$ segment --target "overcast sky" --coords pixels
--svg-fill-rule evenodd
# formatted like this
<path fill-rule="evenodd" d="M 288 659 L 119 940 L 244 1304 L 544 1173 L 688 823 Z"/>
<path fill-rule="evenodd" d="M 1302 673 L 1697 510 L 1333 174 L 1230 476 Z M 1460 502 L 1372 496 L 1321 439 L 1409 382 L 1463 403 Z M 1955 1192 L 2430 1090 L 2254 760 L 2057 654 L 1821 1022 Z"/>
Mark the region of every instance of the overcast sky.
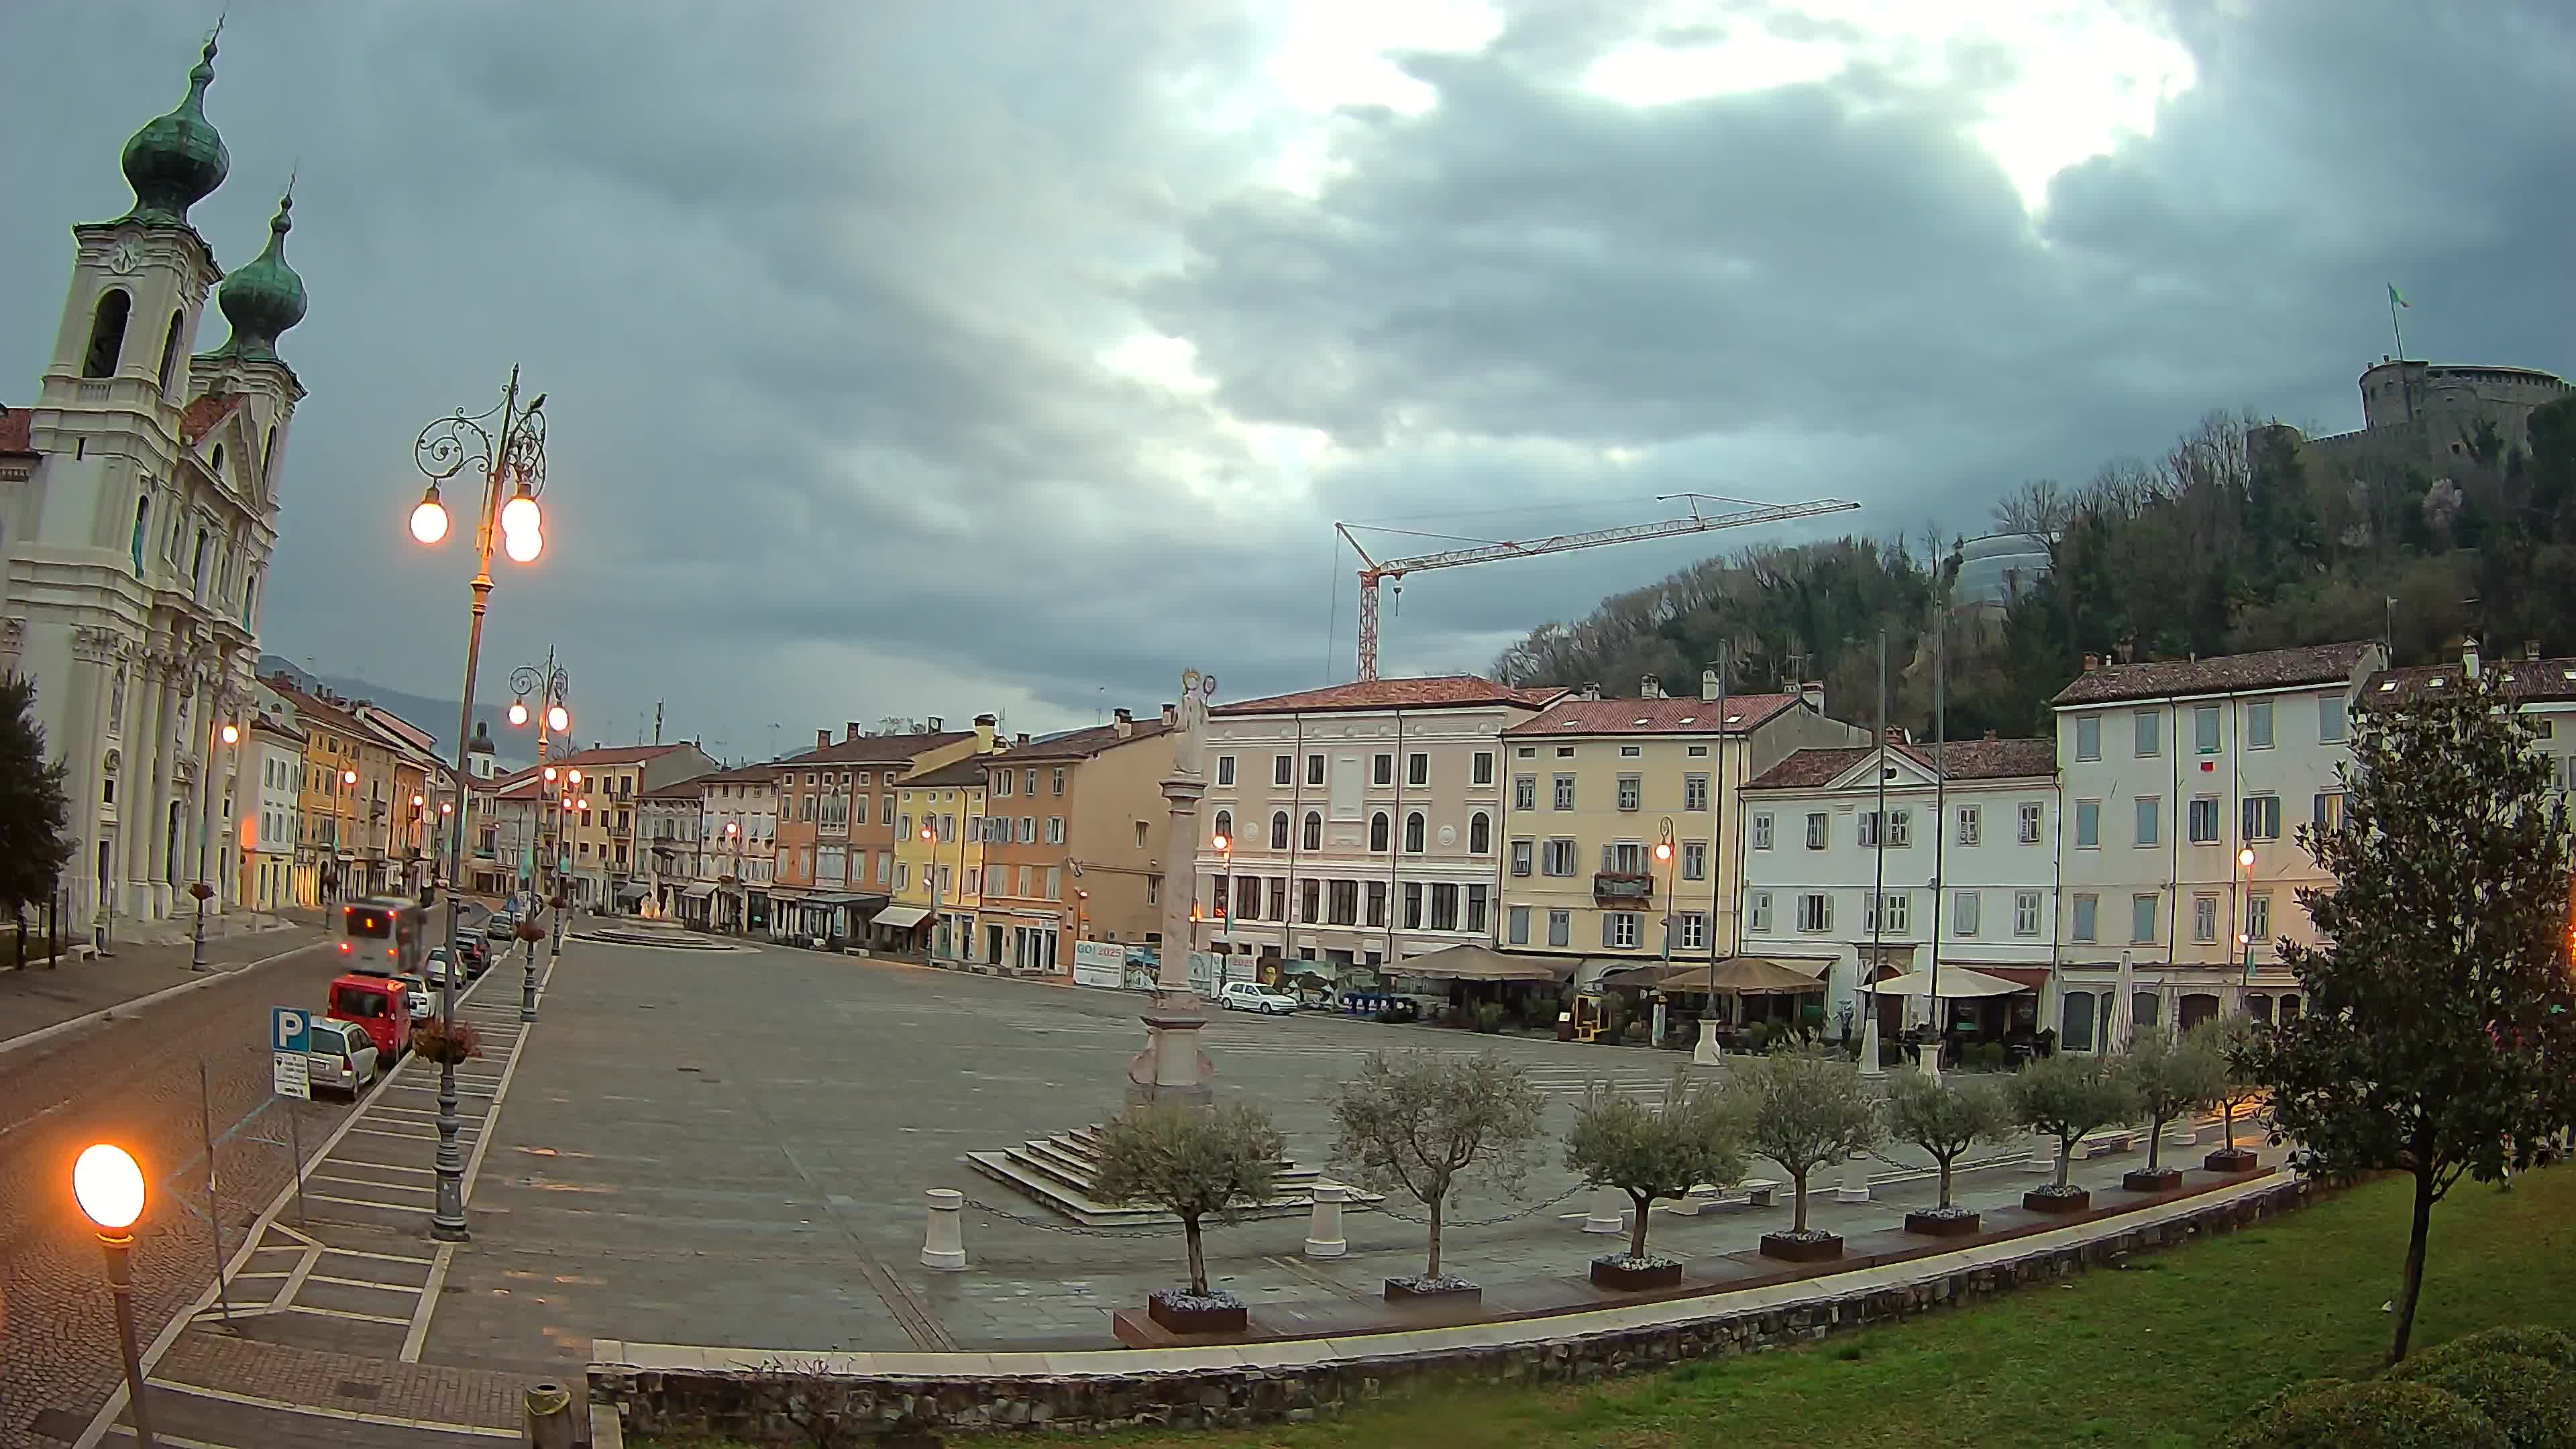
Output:
<path fill-rule="evenodd" d="M 2154 450 L 2211 406 L 2251 406 L 2326 432 L 2359 425 L 2354 375 L 2391 348 L 2386 284 L 2405 290 L 2411 352 L 2568 370 L 2576 41 L 2564 0 L 2453 6 L 2398 0 L 1571 2 L 1567 0 L 799 0 L 795 3 L 232 0 L 208 109 L 231 149 L 231 180 L 194 215 L 224 264 L 250 261 L 289 168 L 300 168 L 291 250 L 312 310 L 281 348 L 304 382 L 263 638 L 273 653 L 429 695 L 456 693 L 469 560 L 407 543 L 414 433 L 438 413 L 489 404 L 515 361 L 552 415 L 548 555 L 533 570 L 500 565 L 484 677 L 561 646 L 586 736 L 632 739 L 639 713 L 668 700 L 668 730 L 755 756 L 849 719 L 998 712 L 1032 732 L 1170 698 L 1181 667 L 1214 669 L 1228 698 L 1348 677 L 1355 601 L 1335 518 L 1487 539 L 1665 517 L 1674 491 L 1863 502 L 1829 529 L 1978 531 L 1995 496 L 2032 475 L 2080 480 L 2108 456 Z M 9 0 L 0 10 L 11 184 L 0 218 L 0 402 L 28 402 L 59 317 L 74 224 L 122 214 L 118 148 L 180 97 L 213 0 Z M 1714 535 L 1414 577 L 1386 631 L 1386 673 L 1479 669 L 1522 632 L 1749 537 Z"/>

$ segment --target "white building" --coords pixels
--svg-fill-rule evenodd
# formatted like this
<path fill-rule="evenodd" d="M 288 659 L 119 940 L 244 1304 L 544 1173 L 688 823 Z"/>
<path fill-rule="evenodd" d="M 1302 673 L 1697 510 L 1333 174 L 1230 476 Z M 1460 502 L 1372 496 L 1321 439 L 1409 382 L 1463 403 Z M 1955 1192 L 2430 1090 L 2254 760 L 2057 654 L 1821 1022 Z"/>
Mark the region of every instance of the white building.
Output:
<path fill-rule="evenodd" d="M 2069 1049 L 2083 1050 L 2107 1036 L 2120 962 L 2131 962 L 2133 1019 L 2140 1025 L 2193 1023 L 2238 1007 L 2257 1016 L 2297 1009 L 2297 984 L 2280 963 L 2278 941 L 2314 942 L 2313 930 L 2295 892 L 2330 883 L 2295 837 L 2299 824 L 2340 818 L 2339 766 L 2349 760 L 2350 715 L 2366 684 L 2387 662 L 2378 643 L 2345 643 L 2194 660 L 2115 665 L 2087 655 L 2085 672 L 2053 698 L 2064 805 L 2060 821 L 2059 993 L 2050 1018 Z"/>
<path fill-rule="evenodd" d="M 1564 690 L 1515 688 L 1471 675 L 1364 681 L 1211 708 L 1203 750 L 1209 787 L 1199 809 L 1198 897 L 1200 949 L 1326 963 L 1338 979 L 1354 980 L 1408 958 L 1464 943 L 1492 943 L 1496 925 L 1504 798 L 1501 731 L 1530 718 Z M 1233 841 L 1230 853 L 1213 847 L 1220 832 Z"/>
<path fill-rule="evenodd" d="M 735 933 L 766 931 L 770 916 L 770 897 L 774 881 L 780 771 L 775 761 L 699 776 L 706 788 L 700 815 L 701 848 L 696 881 L 682 893 L 681 916 L 690 923 Z"/>
<path fill-rule="evenodd" d="M 33 409 L 0 412 L 0 546 L 6 546 L 6 610 L 0 621 L 0 666 L 35 678 L 38 720 L 73 784 L 68 827 L 79 851 L 65 881 L 75 920 L 102 905 L 120 916 L 160 919 L 176 914 L 208 841 L 237 829 L 224 810 L 243 757 L 217 744 L 221 726 L 246 722 L 258 649 L 259 606 L 279 515 L 277 484 L 293 411 L 305 393 L 276 343 L 306 312 L 303 284 L 282 256 L 291 202 L 281 200 L 265 252 L 227 276 L 187 213 L 225 179 L 230 158 L 202 108 L 216 49 L 210 40 L 179 107 L 137 131 L 121 155 L 136 204 L 116 221 L 74 226 L 76 249 L 61 320 Z M 230 337 L 212 352 L 194 353 L 206 301 L 217 282 Z M 241 872 L 218 871 L 217 909 L 237 897 Z"/>
<path fill-rule="evenodd" d="M 293 855 L 298 838 L 300 786 L 306 740 L 288 712 L 282 717 L 263 711 L 253 718 L 243 737 L 241 768 L 256 783 L 255 799 L 242 799 L 240 833 L 247 879 L 241 883 L 239 899 L 255 911 L 274 912 L 293 904 L 292 883 Z"/>
<path fill-rule="evenodd" d="M 1771 959 L 1826 980 L 1826 1022 L 1858 1029 L 1862 984 L 1932 968 L 1966 968 L 2022 986 L 2016 994 L 1954 1001 L 1953 1012 L 1991 1033 L 2036 1028 L 2054 954 L 2058 794 L 2050 740 L 1987 740 L 1798 750 L 1753 780 L 1741 792 L 1737 841 L 1744 863 L 1741 954 Z M 1907 999 L 1879 998 L 1883 1032 L 1906 1026 Z M 1878 823 L 1883 782 L 1885 825 Z"/>
<path fill-rule="evenodd" d="M 696 776 L 636 796 L 637 877 L 658 916 L 679 918 L 688 892 L 696 884 L 704 866 L 703 853 L 707 776 Z"/>

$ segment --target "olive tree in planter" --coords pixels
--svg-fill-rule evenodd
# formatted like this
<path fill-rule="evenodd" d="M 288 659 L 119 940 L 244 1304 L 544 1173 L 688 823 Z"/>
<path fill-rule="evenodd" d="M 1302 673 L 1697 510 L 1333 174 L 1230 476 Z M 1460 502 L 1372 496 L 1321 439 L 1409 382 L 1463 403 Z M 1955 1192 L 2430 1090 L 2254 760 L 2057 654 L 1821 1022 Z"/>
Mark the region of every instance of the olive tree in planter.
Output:
<path fill-rule="evenodd" d="M 1891 1077 L 1885 1113 L 1891 1138 L 1922 1148 L 1938 1164 L 1938 1206 L 1906 1213 L 1905 1231 L 1934 1236 L 1966 1236 L 1979 1231 L 1980 1213 L 1953 1204 L 1954 1166 L 1976 1144 L 2008 1137 L 2016 1123 L 2001 1088 L 1993 1082 L 1952 1075 L 1942 1079 L 1908 1069 Z"/>
<path fill-rule="evenodd" d="M 1168 1105 L 1135 1108 L 1104 1126 L 1099 1136 L 1095 1190 L 1103 1202 L 1151 1202 L 1180 1218 L 1185 1238 L 1189 1279 L 1186 1292 L 1156 1291 L 1149 1296 L 1148 1315 L 1168 1330 L 1184 1333 L 1242 1332 L 1248 1325 L 1244 1305 L 1233 1294 L 1209 1288 L 1203 1242 L 1203 1222 L 1270 1199 L 1285 1145 L 1266 1111 L 1239 1101 L 1210 1108 Z"/>
<path fill-rule="evenodd" d="M 2137 1114 L 2148 1126 L 2148 1158 L 2144 1167 L 2123 1174 L 2123 1189 L 2140 1192 L 2168 1192 L 2181 1184 L 2182 1171 L 2161 1165 L 2160 1152 L 2167 1124 L 2214 1101 L 2223 1086 L 2225 1068 L 2222 1059 L 2209 1046 L 2206 1037 L 2196 1034 L 2177 1039 L 2160 1031 L 2142 1039 L 2116 1061 L 2114 1069 L 2125 1081 L 2135 1100 Z"/>
<path fill-rule="evenodd" d="M 1542 1100 L 1526 1071 L 1494 1054 L 1459 1056 L 1416 1051 L 1397 1058 L 1375 1053 L 1356 1075 L 1335 1089 L 1328 1102 L 1339 1131 L 1333 1153 L 1345 1176 L 1374 1192 L 1403 1192 L 1422 1202 L 1429 1213 L 1426 1266 L 1421 1275 L 1386 1279 L 1383 1292 L 1390 1299 L 1442 1296 L 1481 1296 L 1475 1284 L 1442 1271 L 1441 1252 L 1445 1209 L 1454 1189 L 1471 1180 L 1507 1193 L 1519 1184 L 1542 1126 Z"/>
<path fill-rule="evenodd" d="M 1790 1177 L 1795 1198 L 1791 1230 L 1763 1235 L 1761 1253 L 1794 1261 L 1821 1261 L 1841 1257 L 1840 1236 L 1808 1227 L 1809 1181 L 1815 1170 L 1873 1150 L 1885 1139 L 1878 1103 L 1852 1066 L 1838 1051 L 1818 1051 L 1784 1046 L 1767 1055 L 1735 1058 L 1727 1089 L 1729 1110 L 1743 1124 L 1748 1151 L 1777 1164 Z"/>
<path fill-rule="evenodd" d="M 1728 1184 L 1741 1180 L 1746 1164 L 1741 1129 L 1728 1112 L 1722 1095 L 1712 1088 L 1693 1089 L 1686 1072 L 1677 1071 L 1659 1106 L 1648 1106 L 1602 1082 L 1589 1087 L 1566 1142 L 1565 1165 L 1591 1187 L 1614 1187 L 1627 1193 L 1635 1206 L 1628 1253 L 1593 1258 L 1589 1274 L 1595 1286 L 1629 1291 L 1678 1285 L 1683 1269 L 1679 1260 L 1647 1255 L 1647 1237 L 1651 1206 L 1657 1199 L 1685 1197 L 1698 1184 Z"/>
<path fill-rule="evenodd" d="M 2223 1144 L 2202 1160 L 2205 1171 L 2232 1174 L 2251 1172 L 2259 1163 L 2256 1152 L 2236 1146 L 2235 1131 L 2239 1116 L 2266 1095 L 2262 1083 L 2254 1074 L 2252 1056 L 2260 1029 L 2253 1019 L 2241 1016 L 2211 1020 L 2194 1029 L 2203 1036 L 2205 1047 L 2217 1055 L 2221 1064 L 2219 1087 L 2212 1101 L 2222 1112 Z"/>
<path fill-rule="evenodd" d="M 2070 1183 L 2074 1145 L 2092 1131 L 2131 1119 L 2136 1107 L 2128 1082 L 2101 1056 L 2061 1054 L 2029 1063 L 2011 1082 L 2008 1099 L 2016 1122 L 2058 1142 L 2054 1182 L 2024 1194 L 2023 1207 L 2036 1212 L 2075 1213 L 2090 1208 L 2089 1192 Z"/>

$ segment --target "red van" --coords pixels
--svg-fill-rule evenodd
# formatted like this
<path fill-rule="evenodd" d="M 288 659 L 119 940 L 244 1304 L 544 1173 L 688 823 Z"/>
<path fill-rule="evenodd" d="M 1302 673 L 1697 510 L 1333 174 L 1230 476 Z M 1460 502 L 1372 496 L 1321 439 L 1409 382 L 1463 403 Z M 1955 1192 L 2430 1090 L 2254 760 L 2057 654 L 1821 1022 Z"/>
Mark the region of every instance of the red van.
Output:
<path fill-rule="evenodd" d="M 335 979 L 330 986 L 326 1018 L 355 1024 L 365 1031 L 376 1047 L 385 1072 L 390 1070 L 408 1048 L 412 1018 L 407 986 L 401 978 L 353 972 Z"/>

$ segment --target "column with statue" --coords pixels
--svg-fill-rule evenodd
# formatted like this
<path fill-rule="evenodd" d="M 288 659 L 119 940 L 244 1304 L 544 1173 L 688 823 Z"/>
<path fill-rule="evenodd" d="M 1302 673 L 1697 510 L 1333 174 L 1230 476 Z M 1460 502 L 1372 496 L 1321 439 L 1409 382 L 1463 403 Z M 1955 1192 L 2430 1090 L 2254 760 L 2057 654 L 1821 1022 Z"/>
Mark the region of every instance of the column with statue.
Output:
<path fill-rule="evenodd" d="M 1216 685 L 1215 677 L 1194 669 L 1184 671 L 1173 737 L 1173 764 L 1160 786 L 1170 808 L 1161 887 L 1162 926 L 1153 1004 L 1142 1020 L 1148 1031 L 1147 1043 L 1128 1065 L 1127 1101 L 1132 1105 L 1176 1102 L 1205 1106 L 1212 1098 L 1213 1066 L 1198 1042 L 1206 1018 L 1190 981 L 1190 959 L 1194 942 L 1191 908 L 1195 895 L 1198 805 L 1207 788 L 1200 761 L 1206 709 Z"/>

